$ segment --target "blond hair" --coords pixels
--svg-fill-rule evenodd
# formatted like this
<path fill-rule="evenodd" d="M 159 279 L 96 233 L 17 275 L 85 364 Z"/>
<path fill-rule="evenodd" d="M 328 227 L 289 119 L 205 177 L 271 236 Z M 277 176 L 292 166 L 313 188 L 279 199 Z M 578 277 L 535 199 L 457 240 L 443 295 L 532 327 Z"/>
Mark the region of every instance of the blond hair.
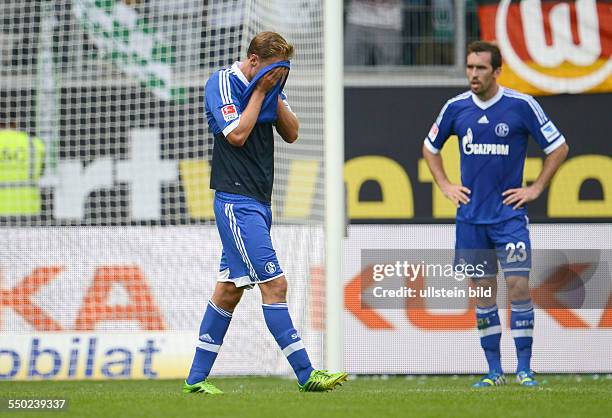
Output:
<path fill-rule="evenodd" d="M 289 60 L 293 55 L 294 51 L 294 47 L 289 43 L 279 34 L 275 32 L 268 31 L 264 32 L 258 33 L 251 41 L 247 51 L 247 57 L 253 54 L 257 55 L 260 59 L 265 60 L 269 58 L 281 58 L 284 60 Z"/>

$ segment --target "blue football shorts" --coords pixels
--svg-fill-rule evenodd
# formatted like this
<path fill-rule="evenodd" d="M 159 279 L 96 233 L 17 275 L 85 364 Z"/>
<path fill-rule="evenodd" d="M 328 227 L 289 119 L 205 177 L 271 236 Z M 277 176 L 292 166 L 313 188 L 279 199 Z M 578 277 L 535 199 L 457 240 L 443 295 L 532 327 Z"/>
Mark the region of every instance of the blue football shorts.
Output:
<path fill-rule="evenodd" d="M 219 272 L 217 281 L 224 282 L 232 282 L 238 287 L 253 288 L 255 284 L 269 281 L 278 278 L 284 274 L 280 266 L 271 240 L 270 231 L 272 220 L 271 206 L 249 197 L 241 195 L 222 192 L 215 192 L 214 209 L 217 227 L 222 244 L 222 251 Z"/>
<path fill-rule="evenodd" d="M 474 224 L 456 221 L 455 265 L 461 264 L 475 266 L 479 264 L 483 267 L 479 271 L 483 273 L 472 278 L 496 276 L 498 271 L 498 260 L 505 278 L 512 276 L 528 276 L 531 268 L 531 246 L 528 228 L 528 217 L 520 215 L 495 224 Z"/>

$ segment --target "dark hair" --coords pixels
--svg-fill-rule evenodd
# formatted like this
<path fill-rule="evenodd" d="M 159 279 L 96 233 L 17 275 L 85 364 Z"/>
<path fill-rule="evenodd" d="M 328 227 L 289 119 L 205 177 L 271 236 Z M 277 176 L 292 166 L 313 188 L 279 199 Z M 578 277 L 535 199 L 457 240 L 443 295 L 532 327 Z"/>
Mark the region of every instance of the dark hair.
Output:
<path fill-rule="evenodd" d="M 483 41 L 474 41 L 468 45 L 467 51 L 467 55 L 472 53 L 485 52 L 489 52 L 491 55 L 491 64 L 494 71 L 502 66 L 502 58 L 501 53 L 497 45 L 489 42 Z"/>
<path fill-rule="evenodd" d="M 248 48 L 247 55 L 256 54 L 262 59 L 267 59 L 273 57 L 277 57 L 286 60 L 290 59 L 293 55 L 294 49 L 293 45 L 289 44 L 281 35 L 275 32 L 271 32 L 262 32 L 258 34 L 252 39 Z"/>

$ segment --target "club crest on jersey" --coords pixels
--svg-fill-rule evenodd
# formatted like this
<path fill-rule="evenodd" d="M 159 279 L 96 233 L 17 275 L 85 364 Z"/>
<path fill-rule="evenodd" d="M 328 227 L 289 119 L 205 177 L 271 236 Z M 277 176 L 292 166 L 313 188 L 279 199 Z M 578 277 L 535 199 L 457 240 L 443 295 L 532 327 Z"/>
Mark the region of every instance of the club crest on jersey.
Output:
<path fill-rule="evenodd" d="M 265 270 L 268 274 L 272 274 L 276 271 L 276 267 L 274 263 L 272 262 L 267 262 L 265 266 Z"/>
<path fill-rule="evenodd" d="M 223 117 L 226 122 L 228 122 L 237 118 L 238 114 L 236 108 L 234 104 L 228 104 L 230 105 L 223 106 L 221 110 L 222 110 Z"/>
<path fill-rule="evenodd" d="M 509 155 L 509 145 L 505 144 L 477 143 L 473 143 L 473 133 L 471 129 L 472 128 L 468 128 L 466 135 L 462 137 L 462 147 L 464 154 L 469 155 Z"/>
<path fill-rule="evenodd" d="M 495 132 L 498 137 L 505 137 L 508 135 L 509 131 L 509 127 L 506 123 L 500 122 L 502 123 L 498 123 L 495 127 Z"/>

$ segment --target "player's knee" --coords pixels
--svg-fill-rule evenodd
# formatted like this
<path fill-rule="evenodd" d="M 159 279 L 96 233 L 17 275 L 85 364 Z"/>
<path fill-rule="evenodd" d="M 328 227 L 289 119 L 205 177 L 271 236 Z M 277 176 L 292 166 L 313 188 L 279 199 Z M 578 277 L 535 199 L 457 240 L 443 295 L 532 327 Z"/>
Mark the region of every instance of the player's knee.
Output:
<path fill-rule="evenodd" d="M 530 292 L 528 282 L 528 278 L 520 276 L 512 276 L 507 278 L 508 291 L 511 301 L 515 301 L 526 300 L 530 298 Z"/>
<path fill-rule="evenodd" d="M 476 300 L 478 306 L 483 307 L 490 306 L 496 304 L 497 294 L 497 286 L 496 277 L 490 278 L 472 279 L 470 285 L 474 289 L 478 289 Z"/>
<path fill-rule="evenodd" d="M 242 295 L 244 291 L 242 288 L 238 288 L 232 283 L 224 283 L 222 284 L 218 284 L 213 296 L 213 302 L 218 306 L 226 310 L 233 311 L 241 299 Z"/>
<path fill-rule="evenodd" d="M 530 299 L 530 293 L 528 287 L 522 288 L 523 287 L 519 288 L 515 288 L 509 291 L 511 301 L 522 301 Z"/>
<path fill-rule="evenodd" d="M 262 296 L 264 303 L 273 303 L 282 302 L 286 301 L 287 289 L 287 282 L 284 276 L 275 279 L 268 282 L 262 283 L 260 285 Z"/>

